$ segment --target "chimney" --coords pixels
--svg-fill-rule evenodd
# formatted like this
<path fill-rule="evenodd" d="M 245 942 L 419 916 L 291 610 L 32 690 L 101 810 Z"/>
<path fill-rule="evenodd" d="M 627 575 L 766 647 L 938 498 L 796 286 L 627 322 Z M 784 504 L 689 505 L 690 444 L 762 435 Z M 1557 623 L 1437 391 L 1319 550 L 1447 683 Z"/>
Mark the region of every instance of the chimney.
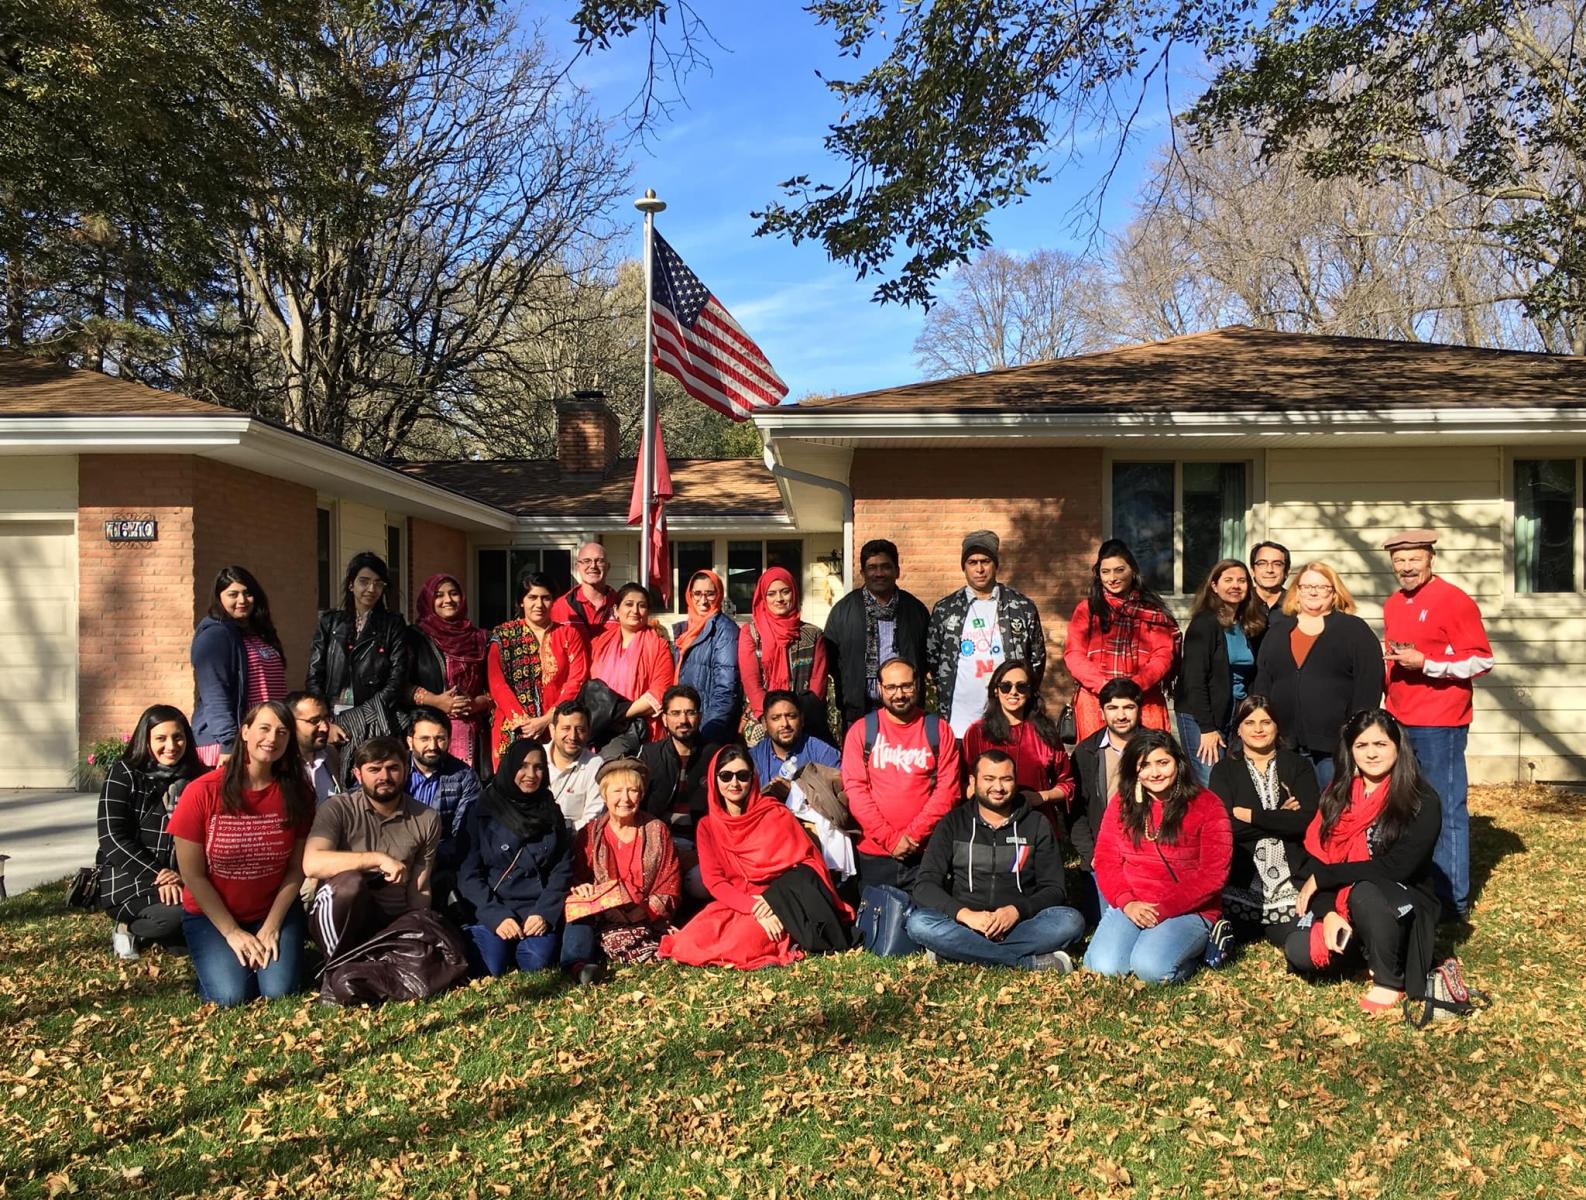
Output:
<path fill-rule="evenodd" d="M 569 474 L 604 475 L 617 457 L 619 436 L 618 422 L 614 413 L 606 403 L 603 392 L 596 390 L 582 390 L 556 402 L 557 423 L 557 458 L 562 471 Z"/>

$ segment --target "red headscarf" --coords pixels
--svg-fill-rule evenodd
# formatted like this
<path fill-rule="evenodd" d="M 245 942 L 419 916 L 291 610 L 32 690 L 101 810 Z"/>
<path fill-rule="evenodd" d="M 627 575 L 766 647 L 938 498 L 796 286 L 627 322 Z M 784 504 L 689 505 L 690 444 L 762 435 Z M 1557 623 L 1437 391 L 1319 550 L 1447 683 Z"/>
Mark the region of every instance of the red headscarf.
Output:
<path fill-rule="evenodd" d="M 709 809 L 703 821 L 711 823 L 714 843 L 730 876 L 737 876 L 745 890 L 757 894 L 790 868 L 806 863 L 817 873 L 843 913 L 853 916 L 837 896 L 824 860 L 811 838 L 786 806 L 761 794 L 756 773 L 744 749 L 727 746 L 713 757 L 707 777 Z M 724 757 L 735 754 L 750 773 L 750 789 L 743 814 L 735 816 L 729 813 L 720 795 L 716 772 Z"/>
<path fill-rule="evenodd" d="M 787 656 L 788 646 L 797 638 L 801 624 L 800 609 L 801 599 L 799 586 L 789 571 L 777 565 L 763 573 L 756 586 L 751 606 L 752 620 L 758 634 L 763 682 L 767 691 L 790 688 Z M 792 590 L 794 604 L 790 613 L 781 618 L 770 613 L 765 597 L 770 585 L 778 582 L 786 583 Z"/>
<path fill-rule="evenodd" d="M 676 638 L 676 648 L 679 659 L 717 613 L 721 611 L 723 592 L 721 580 L 712 569 L 701 569 L 693 574 L 688 581 L 685 595 L 683 599 L 687 614 L 687 626 Z M 708 579 L 716 588 L 716 600 L 710 611 L 703 615 L 696 614 L 690 593 L 693 581 L 702 577 Z"/>
<path fill-rule="evenodd" d="M 488 646 L 488 638 L 485 632 L 471 622 L 466 615 L 466 596 L 459 581 L 451 574 L 439 573 L 428 578 L 421 587 L 417 600 L 418 626 L 438 648 L 444 658 L 447 688 L 474 697 L 484 692 L 484 661 Z M 434 610 L 436 593 L 443 582 L 451 582 L 457 589 L 460 599 L 460 615 L 450 621 L 439 617 Z"/>

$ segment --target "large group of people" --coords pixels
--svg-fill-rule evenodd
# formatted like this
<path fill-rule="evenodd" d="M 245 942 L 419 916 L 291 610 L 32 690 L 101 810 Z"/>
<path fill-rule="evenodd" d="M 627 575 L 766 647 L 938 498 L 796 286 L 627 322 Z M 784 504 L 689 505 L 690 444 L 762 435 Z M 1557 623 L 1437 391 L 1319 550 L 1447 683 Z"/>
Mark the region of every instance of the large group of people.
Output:
<path fill-rule="evenodd" d="M 190 950 L 200 997 L 221 1005 L 300 988 L 311 942 L 329 965 L 343 964 L 409 913 L 439 913 L 478 976 L 560 967 L 579 984 L 599 981 L 609 965 L 660 961 L 757 969 L 856 946 L 856 909 L 901 895 L 903 936 L 936 960 L 1047 970 L 1085 969 L 1168 984 L 1224 962 L 1238 945 L 1269 943 L 1302 976 L 1365 968 L 1364 1009 L 1384 1012 L 1423 989 L 1439 919 L 1465 917 L 1470 898 L 1464 757 L 1473 679 L 1493 666 L 1476 603 L 1434 572 L 1436 533 L 1412 529 L 1384 541 L 1398 587 L 1374 632 L 1335 569 L 1265 541 L 1210 568 L 1182 629 L 1122 541 L 1104 541 L 1069 625 L 1062 660 L 1074 684 L 1069 710 L 1054 718 L 1042 696 L 1048 649 L 1037 604 L 999 578 L 1001 539 L 981 529 L 961 539 L 962 586 L 929 607 L 901 588 L 897 547 L 879 538 L 860 550 L 861 586 L 834 605 L 824 629 L 803 619 L 798 579 L 779 566 L 762 573 L 742 627 L 725 610 L 721 578 L 703 569 L 686 581 L 683 622 L 664 628 L 641 585 L 609 586 L 603 546 L 579 548 L 574 586 L 562 596 L 544 574 L 523 576 L 513 618 L 488 631 L 470 621 L 462 579 L 442 573 L 423 581 L 411 625 L 388 603 L 390 571 L 373 552 L 348 562 L 341 605 L 319 616 L 300 690 L 287 691 L 287 660 L 261 583 L 240 565 L 222 569 L 192 643 L 194 717 L 164 703 L 149 707 L 105 780 L 98 825 L 113 953 L 131 959 L 152 942 Z"/>

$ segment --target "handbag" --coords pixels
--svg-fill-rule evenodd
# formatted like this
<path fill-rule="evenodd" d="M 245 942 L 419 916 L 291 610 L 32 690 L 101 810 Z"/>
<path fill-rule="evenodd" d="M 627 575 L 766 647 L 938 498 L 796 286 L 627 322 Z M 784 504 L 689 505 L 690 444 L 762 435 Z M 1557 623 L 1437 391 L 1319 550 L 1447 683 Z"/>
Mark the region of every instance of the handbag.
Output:
<path fill-rule="evenodd" d="M 323 967 L 320 1002 L 334 1005 L 377 1004 L 385 1001 L 422 999 L 441 993 L 468 973 L 468 961 L 463 938 L 443 917 L 431 909 L 419 909 L 405 913 L 365 942 L 344 950 Z"/>
<path fill-rule="evenodd" d="M 93 866 L 79 868 L 67 890 L 66 903 L 69 908 L 91 911 L 99 907 L 102 876 L 102 866 L 97 863 Z"/>
<path fill-rule="evenodd" d="M 874 954 L 886 957 L 905 956 L 919 952 L 921 948 L 906 932 L 906 919 L 913 907 L 910 897 L 901 889 L 887 885 L 871 885 L 863 889 L 854 929 L 865 949 Z"/>
<path fill-rule="evenodd" d="M 579 899 L 570 895 L 565 902 L 564 913 L 566 921 L 570 923 L 588 918 L 609 910 L 628 906 L 634 903 L 626 887 L 620 879 L 613 879 L 595 886 L 595 894 L 587 899 Z"/>
<path fill-rule="evenodd" d="M 1404 1002 L 1404 1019 L 1420 1030 L 1433 1022 L 1468 1016 L 1478 1009 L 1487 1007 L 1490 1002 L 1486 994 L 1470 987 L 1465 982 L 1461 965 L 1457 958 L 1448 957 L 1435 964 L 1427 977 L 1425 998 L 1417 999 L 1406 998 Z"/>
<path fill-rule="evenodd" d="M 1077 742 L 1077 724 L 1073 705 L 1071 703 L 1064 706 L 1058 718 L 1057 725 L 1059 739 L 1064 743 L 1071 745 Z"/>

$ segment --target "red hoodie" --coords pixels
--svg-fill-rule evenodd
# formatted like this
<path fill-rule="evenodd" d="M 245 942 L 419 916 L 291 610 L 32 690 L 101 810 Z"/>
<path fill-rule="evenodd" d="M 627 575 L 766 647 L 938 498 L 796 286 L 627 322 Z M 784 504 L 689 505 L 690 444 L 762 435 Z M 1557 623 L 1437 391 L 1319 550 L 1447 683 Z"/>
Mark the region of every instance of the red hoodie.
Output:
<path fill-rule="evenodd" d="M 960 761 L 957 743 L 946 721 L 939 719 L 939 759 L 933 763 L 923 713 L 907 724 L 900 724 L 883 709 L 878 715 L 878 734 L 868 762 L 864 752 L 865 721 L 855 721 L 845 738 L 842 760 L 842 780 L 851 813 L 863 832 L 857 848 L 860 853 L 887 857 L 904 833 L 922 845 L 936 825 L 961 798 Z"/>
<path fill-rule="evenodd" d="M 1225 806 L 1215 794 L 1203 788 L 1190 803 L 1174 843 L 1142 837 L 1136 846 L 1123 827 L 1117 795 L 1108 803 L 1096 841 L 1093 867 L 1098 888 L 1108 904 L 1119 909 L 1136 900 L 1157 904 L 1159 921 L 1194 912 L 1213 923 L 1220 917 L 1222 891 L 1228 875 L 1232 851 L 1231 827 Z M 1153 801 L 1147 827 L 1159 828 L 1161 803 Z"/>

